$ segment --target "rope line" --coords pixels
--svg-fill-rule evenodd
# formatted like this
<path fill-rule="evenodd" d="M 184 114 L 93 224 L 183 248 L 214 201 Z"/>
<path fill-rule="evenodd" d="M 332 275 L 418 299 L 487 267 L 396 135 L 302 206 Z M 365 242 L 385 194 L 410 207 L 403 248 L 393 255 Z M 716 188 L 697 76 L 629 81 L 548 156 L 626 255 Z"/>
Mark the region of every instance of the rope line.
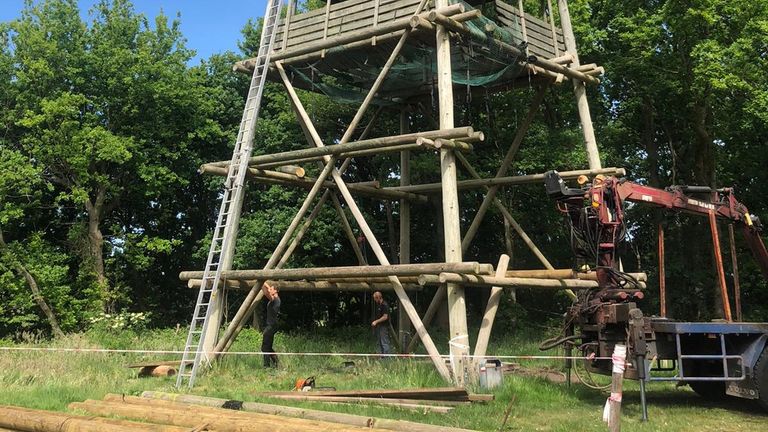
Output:
<path fill-rule="evenodd" d="M 272 352 L 250 351 L 207 352 L 210 354 L 236 356 L 266 355 L 319 357 L 323 356 L 340 357 L 382 357 L 405 358 L 430 358 L 429 354 L 395 354 L 361 353 L 309 352 Z M 20 352 L 24 351 L 33 352 L 54 352 L 77 353 L 109 353 L 132 354 L 184 354 L 184 350 L 155 350 L 121 349 L 81 348 L 28 347 L 0 347 L 0 351 L 13 352 Z M 475 359 L 489 358 L 502 359 L 547 360 L 611 360 L 611 357 L 560 356 L 526 355 L 487 355 L 483 356 L 467 355 L 466 358 Z M 447 354 L 439 357 L 450 360 L 451 355 Z"/>

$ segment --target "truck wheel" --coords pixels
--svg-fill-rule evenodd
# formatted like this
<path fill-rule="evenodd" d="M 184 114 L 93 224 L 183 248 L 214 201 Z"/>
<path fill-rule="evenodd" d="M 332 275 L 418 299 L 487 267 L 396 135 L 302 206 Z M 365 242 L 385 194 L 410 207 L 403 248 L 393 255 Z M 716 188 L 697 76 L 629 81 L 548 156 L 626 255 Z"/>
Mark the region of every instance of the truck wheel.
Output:
<path fill-rule="evenodd" d="M 693 391 L 703 398 L 712 401 L 716 401 L 724 399 L 726 395 L 725 390 L 725 383 L 723 382 L 692 381 L 688 383 Z"/>
<path fill-rule="evenodd" d="M 688 383 L 692 390 L 705 399 L 712 401 L 718 401 L 726 398 L 726 386 L 724 381 L 689 381 Z M 722 376 L 722 365 L 708 362 L 697 362 L 686 367 L 690 370 L 694 372 L 694 376 L 704 377 L 709 376 Z"/>
<path fill-rule="evenodd" d="M 765 410 L 768 411 L 768 345 L 766 345 L 763 350 L 763 351 L 755 365 L 754 369 L 753 378 L 759 394 L 757 401 L 760 406 Z"/>

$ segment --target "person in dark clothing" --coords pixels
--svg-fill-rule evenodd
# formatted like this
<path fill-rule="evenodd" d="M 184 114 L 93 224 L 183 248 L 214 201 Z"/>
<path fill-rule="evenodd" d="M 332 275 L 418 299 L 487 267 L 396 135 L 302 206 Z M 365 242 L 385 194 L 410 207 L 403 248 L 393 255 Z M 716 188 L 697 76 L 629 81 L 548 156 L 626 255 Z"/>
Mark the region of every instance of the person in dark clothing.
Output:
<path fill-rule="evenodd" d="M 390 312 L 388 304 L 384 300 L 381 292 L 377 291 L 373 293 L 373 299 L 376 304 L 376 319 L 371 323 L 377 340 L 377 349 L 380 354 L 390 354 L 390 345 L 388 329 L 388 323 Z"/>
<path fill-rule="evenodd" d="M 264 295 L 268 300 L 266 318 L 266 326 L 263 333 L 263 339 L 261 349 L 264 354 L 264 367 L 277 367 L 278 361 L 276 354 L 268 354 L 275 352 L 273 346 L 274 336 L 278 328 L 278 319 L 281 303 L 277 289 L 265 282 L 262 288 Z"/>

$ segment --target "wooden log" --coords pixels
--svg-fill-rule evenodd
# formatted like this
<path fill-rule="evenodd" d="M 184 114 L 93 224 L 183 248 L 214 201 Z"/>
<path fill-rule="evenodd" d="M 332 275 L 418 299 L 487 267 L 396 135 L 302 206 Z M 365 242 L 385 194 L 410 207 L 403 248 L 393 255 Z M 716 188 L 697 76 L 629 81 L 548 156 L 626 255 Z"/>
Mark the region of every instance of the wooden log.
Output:
<path fill-rule="evenodd" d="M 458 181 L 457 184 L 459 190 L 463 190 L 474 189 L 497 185 L 516 185 L 543 182 L 545 174 L 533 174 L 527 175 L 468 180 Z M 605 168 L 594 170 L 583 170 L 567 171 L 559 173 L 563 179 L 574 179 L 581 175 L 593 176 L 598 174 L 609 175 L 616 175 L 620 176 L 625 174 L 624 168 Z M 433 194 L 441 192 L 441 183 L 429 183 L 407 186 L 384 187 L 383 190 L 396 190 L 416 193 Z"/>
<path fill-rule="evenodd" d="M 611 389 L 610 396 L 606 404 L 606 408 L 604 409 L 603 420 L 607 422 L 609 432 L 620 432 L 621 428 L 621 411 L 623 384 L 623 378 L 625 369 L 626 355 L 627 350 L 625 345 L 616 343 L 612 357 L 613 361 Z"/>
<path fill-rule="evenodd" d="M 565 65 L 565 64 L 569 64 L 573 62 L 573 56 L 567 53 L 563 55 L 555 58 L 550 59 L 552 62 Z"/>
<path fill-rule="evenodd" d="M 398 256 L 399 264 L 406 264 L 410 263 L 411 235 L 411 214 L 410 201 L 401 199 L 399 215 L 400 220 L 399 227 L 399 245 Z M 410 156 L 410 151 L 401 151 L 400 158 L 400 185 L 405 186 L 410 185 L 411 181 Z M 407 341 L 407 336 L 410 332 L 411 326 L 407 315 L 402 309 L 398 314 L 398 337 L 401 348 L 405 348 Z M 403 134 L 409 133 L 410 128 L 408 112 L 403 108 L 400 113 L 400 133 Z M 405 282 L 401 277 L 401 282 L 405 284 Z M 401 349 L 402 354 L 407 352 Z"/>
<path fill-rule="evenodd" d="M 465 127 L 452 128 L 414 133 L 349 142 L 344 142 L 337 144 L 321 147 L 317 147 L 251 157 L 248 164 L 257 166 L 261 164 L 298 160 L 303 158 L 344 154 L 352 151 L 412 143 L 420 137 L 433 138 L 454 138 L 465 139 L 469 137 L 475 132 L 470 126 Z M 201 172 L 208 167 L 228 167 L 230 161 L 220 161 L 204 164 L 201 168 Z"/>
<path fill-rule="evenodd" d="M 141 368 L 138 374 L 139 377 L 167 377 L 176 375 L 177 371 L 176 367 L 169 365 L 158 365 L 154 366 L 146 366 Z"/>
<path fill-rule="evenodd" d="M 413 403 L 395 402 L 389 403 L 385 402 L 381 404 L 380 400 L 372 399 L 361 399 L 367 402 L 344 402 L 324 400 L 325 398 L 320 397 L 317 401 L 310 399 L 305 400 L 299 399 L 286 399 L 289 400 L 324 403 L 334 405 L 350 405 L 354 406 L 367 405 L 380 405 L 418 412 L 422 414 L 431 413 L 446 414 L 454 410 L 454 407 L 434 405 L 429 405 Z"/>
<path fill-rule="evenodd" d="M 455 151 L 449 148 L 440 148 L 440 154 L 442 209 L 445 262 L 462 262 L 461 237 Z M 451 43 L 449 30 L 455 23 L 458 27 L 463 25 L 433 10 L 428 16 L 431 22 L 437 16 L 444 18 L 437 27 L 436 36 L 437 79 L 438 99 L 438 123 L 440 129 L 450 129 L 454 127 L 454 102 L 452 76 Z M 446 287 L 448 301 L 450 336 L 449 348 L 451 355 L 450 360 L 455 384 L 461 386 L 465 384 L 466 369 L 468 365 L 467 358 L 469 353 L 466 306 L 463 286 L 449 283 Z M 436 0 L 436 8 L 448 6 L 448 0 Z"/>
<path fill-rule="evenodd" d="M 456 140 L 452 140 L 437 138 L 435 141 L 435 146 L 439 149 L 443 148 L 457 150 L 464 152 L 469 152 L 474 150 L 474 148 L 471 144 L 464 142 Z"/>
<path fill-rule="evenodd" d="M 598 288 L 597 281 L 592 281 L 565 279 L 561 280 L 549 279 L 519 278 L 506 278 L 483 276 L 459 274 L 460 273 L 441 273 L 438 280 L 442 283 L 452 282 L 455 283 L 461 283 L 472 286 L 488 286 L 511 287 L 545 288 L 558 289 L 587 289 Z"/>
<path fill-rule="evenodd" d="M 305 189 L 311 189 L 314 185 L 317 179 L 309 177 L 300 178 L 290 174 L 279 172 L 249 168 L 247 172 L 248 177 L 256 181 L 267 183 L 298 187 Z M 398 199 L 404 199 L 421 202 L 428 202 L 428 197 L 418 194 L 396 191 L 391 191 L 382 189 L 376 186 L 377 182 L 373 184 L 369 182 L 347 184 L 350 190 L 362 196 L 391 200 Z M 200 169 L 201 173 L 220 176 L 224 176 L 228 175 L 228 168 L 212 166 L 205 166 Z M 324 188 L 338 189 L 337 185 L 331 181 L 324 181 L 322 184 Z"/>
<path fill-rule="evenodd" d="M 394 265 L 329 267 L 282 269 L 244 270 L 233 270 L 222 273 L 222 279 L 287 279 L 297 280 L 308 279 L 320 279 L 368 276 L 417 276 L 423 274 L 437 274 L 443 272 L 452 272 L 474 274 L 493 274 L 493 268 L 492 264 L 481 264 L 477 262 L 455 262 L 453 263 L 431 263 Z M 203 272 L 199 271 L 186 271 L 179 274 L 180 280 L 201 279 Z"/>
<path fill-rule="evenodd" d="M 302 167 L 294 165 L 286 165 L 275 168 L 279 172 L 291 174 L 299 178 L 303 178 L 305 175 L 305 171 Z"/>
<path fill-rule="evenodd" d="M 332 421 L 362 428 L 374 428 L 401 431 L 426 432 L 471 432 L 467 430 L 435 425 L 431 425 L 399 420 L 392 420 L 373 417 L 322 411 L 245 401 L 240 405 L 240 409 L 247 412 L 253 412 L 326 421 Z M 150 391 L 142 392 L 142 397 L 170 401 L 174 401 L 178 403 L 190 403 L 214 407 L 220 407 L 229 401 L 224 399 L 182 394 L 173 394 Z"/>
<path fill-rule="evenodd" d="M 427 274 L 418 276 L 418 281 L 419 285 L 439 285 L 437 284 L 443 285 L 440 281 L 439 276 L 434 274 L 426 275 Z M 436 297 L 439 292 L 440 291 L 436 292 Z M 430 307 L 432 304 L 430 302 Z M 426 318 L 426 313 L 425 316 Z"/>
<path fill-rule="evenodd" d="M 537 269 L 535 270 L 510 270 L 506 272 L 505 277 L 511 278 L 515 277 L 526 278 L 551 279 L 576 279 L 597 281 L 597 274 L 594 272 L 589 272 L 585 273 L 575 271 L 571 269 L 561 269 L 549 270 Z M 629 276 L 641 282 L 647 281 L 647 273 L 628 273 Z"/>
<path fill-rule="evenodd" d="M 392 285 L 387 282 L 370 283 L 364 282 L 344 282 L 316 281 L 274 280 L 267 282 L 276 288 L 280 291 L 293 292 L 302 292 L 327 291 L 331 292 L 342 291 L 356 292 L 357 291 L 389 291 L 393 290 Z M 231 289 L 251 289 L 260 281 L 254 280 L 238 280 L 230 279 L 226 281 L 226 286 Z M 413 283 L 403 283 L 404 289 L 408 291 L 417 291 L 421 290 L 421 286 Z M 190 279 L 187 284 L 189 288 L 199 288 L 201 285 L 201 279 Z"/>
<path fill-rule="evenodd" d="M 503 288 L 499 286 L 493 286 L 490 293 L 478 334 L 474 352 L 475 364 L 474 371 L 480 363 L 485 363 L 485 356 L 490 338 L 491 333 L 496 314 L 503 292 Z M 502 254 L 499 260 L 495 273 L 496 277 L 504 277 L 511 258 L 507 254 Z"/>
<path fill-rule="evenodd" d="M 66 425 L 66 431 L 98 432 L 188 432 L 188 428 L 146 424 L 119 420 L 96 418 L 62 413 L 8 406 L 0 406 L 0 427 L 12 430 L 38 432 L 59 432 L 63 430 L 61 425 Z"/>
<path fill-rule="evenodd" d="M 280 417 L 271 415 L 236 412 L 221 409 L 217 410 L 202 410 L 192 406 L 164 407 L 139 405 L 118 401 L 104 401 L 88 400 L 81 403 L 70 403 L 70 409 L 78 409 L 96 415 L 115 415 L 145 421 L 188 427 L 195 427 L 205 423 L 211 430 L 236 432 L 258 430 L 267 430 L 277 432 L 318 432 L 330 430 L 348 432 L 359 431 L 359 428 L 346 427 L 333 423 Z"/>

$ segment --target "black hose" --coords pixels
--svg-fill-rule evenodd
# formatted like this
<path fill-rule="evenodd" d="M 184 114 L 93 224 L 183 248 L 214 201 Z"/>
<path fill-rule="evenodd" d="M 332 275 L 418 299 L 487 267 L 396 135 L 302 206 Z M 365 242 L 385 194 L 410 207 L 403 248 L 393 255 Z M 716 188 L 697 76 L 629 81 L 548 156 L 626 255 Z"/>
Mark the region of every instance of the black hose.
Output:
<path fill-rule="evenodd" d="M 539 350 L 544 351 L 554 348 L 567 342 L 573 340 L 581 339 L 584 338 L 584 335 L 572 335 L 565 337 L 559 338 L 557 337 L 545 340 L 539 346 Z"/>

